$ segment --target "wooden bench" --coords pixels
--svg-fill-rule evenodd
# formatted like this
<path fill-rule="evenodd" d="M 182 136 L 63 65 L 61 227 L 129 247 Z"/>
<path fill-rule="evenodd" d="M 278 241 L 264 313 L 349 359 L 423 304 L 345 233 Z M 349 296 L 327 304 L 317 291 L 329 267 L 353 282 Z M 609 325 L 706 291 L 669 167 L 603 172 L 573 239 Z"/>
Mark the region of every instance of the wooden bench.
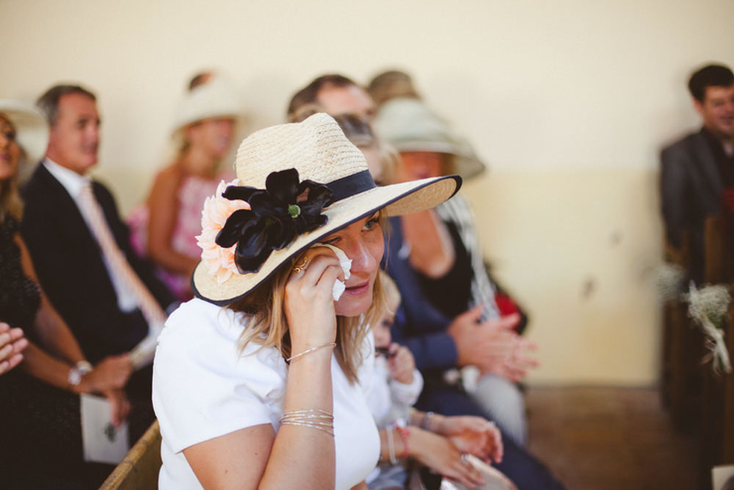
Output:
<path fill-rule="evenodd" d="M 710 476 L 711 468 L 717 465 L 734 464 L 734 374 L 726 373 L 714 374 L 710 363 L 706 363 L 703 370 L 701 408 L 701 457 L 700 468 L 702 485 L 710 488 Z M 731 216 L 707 218 L 705 230 L 705 281 L 709 284 L 730 284 L 734 292 L 734 258 L 731 254 L 734 250 L 734 223 Z M 728 320 L 723 328 L 730 358 L 734 360 L 734 305 L 730 305 Z"/>
<path fill-rule="evenodd" d="M 157 490 L 159 470 L 162 464 L 160 453 L 161 445 L 161 436 L 157 419 L 135 445 L 131 449 L 120 464 L 114 470 L 101 486 L 99 490 Z"/>
<path fill-rule="evenodd" d="M 674 426 L 679 430 L 689 430 L 699 421 L 701 402 L 701 370 L 700 361 L 705 353 L 701 333 L 691 326 L 687 311 L 687 304 L 677 298 L 665 302 L 663 306 L 661 392 L 663 406 L 669 409 Z M 666 243 L 665 261 L 678 266 L 687 271 L 690 263 L 690 234 L 683 234 L 681 247 L 677 249 Z"/>

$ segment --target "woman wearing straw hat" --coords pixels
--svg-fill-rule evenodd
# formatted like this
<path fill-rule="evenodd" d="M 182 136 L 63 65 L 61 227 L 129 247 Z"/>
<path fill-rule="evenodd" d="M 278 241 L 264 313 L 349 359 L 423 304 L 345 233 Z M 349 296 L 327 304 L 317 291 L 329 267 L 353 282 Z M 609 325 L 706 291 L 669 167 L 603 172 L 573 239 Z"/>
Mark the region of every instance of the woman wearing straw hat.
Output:
<path fill-rule="evenodd" d="M 0 473 L 0 488 L 57 488 L 61 485 L 92 487 L 101 483 L 111 467 L 86 465 L 83 461 L 79 393 L 100 393 L 107 397 L 112 407 L 111 420 L 118 425 L 127 418 L 130 407 L 123 389 L 131 373 L 131 366 L 127 355 L 108 357 L 94 366 L 88 363 L 71 331 L 39 288 L 31 260 L 17 229 L 23 208 L 18 193 L 19 176 L 40 160 L 47 148 L 48 128 L 45 118 L 34 106 L 13 100 L 0 100 L 0 333 L 9 325 L 23 331 L 27 337 L 23 360 L 18 369 L 0 377 L 0 418 L 3 422 L 3 442 L 0 446 L 0 459 L 6 469 Z"/>
<path fill-rule="evenodd" d="M 199 250 L 194 237 L 200 233 L 201 204 L 205 198 L 213 193 L 222 177 L 218 172 L 220 162 L 230 151 L 235 131 L 235 124 L 240 112 L 240 105 L 235 92 L 226 81 L 220 77 L 210 75 L 210 79 L 197 85 L 188 92 L 179 106 L 174 125 L 174 138 L 180 145 L 177 155 L 172 163 L 158 173 L 145 204 L 132 212 L 129 219 L 132 235 L 131 239 L 138 253 L 146 255 L 159 266 L 159 275 L 179 300 L 189 300 L 192 296 L 189 282 L 192 271 L 198 262 Z"/>
<path fill-rule="evenodd" d="M 383 296 L 377 273 L 384 249 L 381 217 L 425 210 L 449 198 L 459 188 L 460 178 L 451 176 L 376 188 L 361 152 L 347 141 L 337 124 L 326 114 L 317 114 L 301 122 L 259 130 L 241 143 L 235 165 L 239 182 L 224 186 L 205 205 L 199 242 L 204 252 L 192 280 L 197 299 L 187 302 L 171 315 L 160 337 L 154 367 L 153 401 L 161 426 L 163 466 L 159 478 L 160 488 L 327 488 L 348 489 L 361 483 L 377 463 L 381 442 L 364 398 L 375 355 L 367 329 L 382 308 Z"/>
<path fill-rule="evenodd" d="M 402 320 L 396 327 L 396 340 L 412 349 L 426 382 L 419 404 L 420 408 L 450 415 L 466 414 L 483 415 L 495 421 L 506 437 L 506 455 L 503 469 L 520 487 L 533 485 L 526 478 L 534 473 L 522 469 L 523 462 L 514 471 L 511 467 L 516 457 L 537 469 L 537 474 L 554 484 L 547 471 L 530 460 L 514 445 L 523 446 L 527 437 L 523 396 L 516 385 L 537 362 L 526 354 L 536 346 L 516 333 L 525 323 L 524 316 L 512 300 L 501 292 L 486 271 L 476 232 L 473 214 L 467 202 L 459 196 L 434 209 L 392 220 L 387 269 L 404 295 Z M 456 137 L 445 122 L 414 97 L 399 97 L 384 102 L 374 121 L 377 133 L 401 153 L 395 181 L 407 182 L 454 173 L 468 180 L 484 171 L 484 165 L 476 156 L 467 142 Z M 466 381 L 478 368 L 480 376 L 473 386 Z"/>

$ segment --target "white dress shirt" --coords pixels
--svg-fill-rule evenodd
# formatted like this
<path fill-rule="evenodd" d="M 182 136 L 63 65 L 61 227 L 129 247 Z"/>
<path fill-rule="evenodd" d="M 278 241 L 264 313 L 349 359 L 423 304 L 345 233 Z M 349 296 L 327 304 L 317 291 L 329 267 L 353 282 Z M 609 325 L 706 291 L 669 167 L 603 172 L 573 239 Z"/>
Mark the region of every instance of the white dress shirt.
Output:
<path fill-rule="evenodd" d="M 91 231 L 90 220 L 86 213 L 85 209 L 80 203 L 80 195 L 85 184 L 91 180 L 87 177 L 83 176 L 56 163 L 46 157 L 42 163 L 46 168 L 61 184 L 66 190 L 77 206 L 87 226 Z M 117 276 L 110 264 L 107 257 L 103 255 L 103 260 L 112 284 L 117 296 L 117 301 L 119 309 L 124 312 L 129 312 L 139 308 L 139 301 L 134 293 L 122 278 Z"/>

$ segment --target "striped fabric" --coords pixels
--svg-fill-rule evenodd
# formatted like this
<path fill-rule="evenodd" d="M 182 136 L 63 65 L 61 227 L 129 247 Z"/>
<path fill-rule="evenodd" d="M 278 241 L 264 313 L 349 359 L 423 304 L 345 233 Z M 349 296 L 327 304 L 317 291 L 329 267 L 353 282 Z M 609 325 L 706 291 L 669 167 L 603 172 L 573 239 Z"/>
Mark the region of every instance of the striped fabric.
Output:
<path fill-rule="evenodd" d="M 495 299 L 495 287 L 492 283 L 485 269 L 482 253 L 474 224 L 474 215 L 468 203 L 461 195 L 457 194 L 435 208 L 438 215 L 445 222 L 454 224 L 470 257 L 473 273 L 471 292 L 470 308 L 480 304 L 484 305 L 484 315 L 482 319 L 492 319 L 499 318 L 500 314 Z"/>

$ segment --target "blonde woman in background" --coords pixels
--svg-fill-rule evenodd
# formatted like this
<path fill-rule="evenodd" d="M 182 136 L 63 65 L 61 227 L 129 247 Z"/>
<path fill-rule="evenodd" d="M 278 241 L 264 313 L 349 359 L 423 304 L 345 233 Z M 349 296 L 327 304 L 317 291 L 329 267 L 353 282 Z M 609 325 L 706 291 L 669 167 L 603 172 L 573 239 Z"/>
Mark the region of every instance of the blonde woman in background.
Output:
<path fill-rule="evenodd" d="M 195 238 L 200 232 L 201 205 L 206 197 L 213 194 L 221 179 L 230 180 L 231 172 L 220 173 L 220 163 L 230 152 L 240 111 L 239 102 L 235 92 L 224 79 L 210 73 L 203 73 L 192 78 L 191 88 L 179 106 L 174 127 L 174 138 L 179 141 L 180 147 L 174 161 L 157 174 L 144 206 L 139 207 L 132 212 L 129 219 L 133 245 L 137 252 L 153 261 L 159 268 L 159 276 L 180 301 L 191 299 L 190 277 L 198 261 L 199 251 Z"/>

